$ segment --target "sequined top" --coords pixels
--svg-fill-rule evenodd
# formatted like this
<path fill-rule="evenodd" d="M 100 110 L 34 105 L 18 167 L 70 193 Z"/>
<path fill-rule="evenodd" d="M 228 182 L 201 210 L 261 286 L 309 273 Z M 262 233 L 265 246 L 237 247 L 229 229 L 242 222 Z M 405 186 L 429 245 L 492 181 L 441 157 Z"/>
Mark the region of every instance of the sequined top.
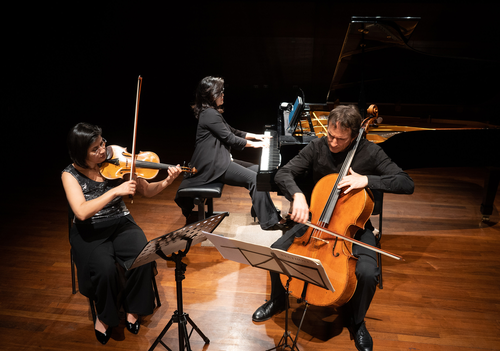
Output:
<path fill-rule="evenodd" d="M 77 180 L 81 187 L 86 200 L 87 201 L 94 199 L 102 195 L 108 191 L 121 184 L 123 181 L 122 179 L 112 180 L 104 180 L 104 182 L 99 182 L 92 180 L 81 173 L 71 164 L 62 171 L 71 174 Z M 117 196 L 102 209 L 89 219 L 83 222 L 88 222 L 93 223 L 102 222 L 106 220 L 115 219 L 130 214 L 121 196 Z M 76 217 L 74 221 L 78 221 Z"/>

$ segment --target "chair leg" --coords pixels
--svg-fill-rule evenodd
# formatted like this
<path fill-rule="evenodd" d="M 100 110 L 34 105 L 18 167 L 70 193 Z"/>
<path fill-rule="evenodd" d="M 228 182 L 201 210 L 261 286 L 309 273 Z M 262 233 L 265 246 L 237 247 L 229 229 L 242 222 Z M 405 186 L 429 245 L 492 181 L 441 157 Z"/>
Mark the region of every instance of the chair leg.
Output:
<path fill-rule="evenodd" d="M 207 213 L 206 218 L 212 216 L 214 214 L 213 209 L 213 198 L 208 198 L 206 199 L 207 209 Z"/>
<path fill-rule="evenodd" d="M 378 258 L 377 256 L 379 270 L 379 274 L 378 281 L 379 279 L 379 284 L 378 284 L 380 289 L 383 289 L 383 285 L 382 270 L 382 257 L 380 253 L 377 253 Z"/>
<path fill-rule="evenodd" d="M 95 326 L 97 317 L 96 315 L 95 304 L 93 299 L 89 298 L 88 300 L 89 300 L 90 309 L 94 326 Z"/>
<path fill-rule="evenodd" d="M 198 220 L 200 221 L 206 218 L 205 215 L 205 203 L 206 199 L 197 197 L 195 198 L 194 199 L 194 205 L 195 203 L 198 207 Z"/>
<path fill-rule="evenodd" d="M 72 294 L 76 294 L 76 283 L 75 270 L 75 266 L 72 249 L 70 247 L 70 253 L 71 267 L 72 285 Z"/>
<path fill-rule="evenodd" d="M 161 306 L 161 303 L 157 286 L 156 279 L 157 278 L 155 278 L 158 273 L 157 268 L 157 264 L 155 260 L 154 263 L 152 266 L 153 273 L 152 275 L 152 279 L 153 289 L 155 294 L 156 306 L 157 308 Z"/>
<path fill-rule="evenodd" d="M 377 243 L 378 248 L 382 249 L 381 248 L 382 229 L 383 223 L 383 216 L 382 209 L 379 215 L 379 231 Z M 382 267 L 382 256 L 379 252 L 378 254 L 378 258 L 379 268 L 380 273 L 379 274 L 379 289 L 383 289 Z"/>

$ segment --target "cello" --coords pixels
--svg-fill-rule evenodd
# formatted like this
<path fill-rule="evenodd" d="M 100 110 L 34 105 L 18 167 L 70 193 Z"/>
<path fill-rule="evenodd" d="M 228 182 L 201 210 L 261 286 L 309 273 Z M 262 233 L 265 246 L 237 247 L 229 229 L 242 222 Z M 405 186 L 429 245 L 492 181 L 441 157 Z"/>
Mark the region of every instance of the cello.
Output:
<path fill-rule="evenodd" d="M 344 195 L 338 185 L 343 177 L 347 175 L 359 143 L 369 125 L 378 117 L 376 106 L 372 105 L 369 110 L 370 116 L 363 121 L 359 133 L 338 174 L 330 174 L 324 177 L 316 184 L 312 193 L 310 211 L 312 215 L 311 220 L 306 223 L 309 227 L 304 235 L 295 239 L 287 251 L 295 254 L 320 260 L 335 290 L 331 291 L 315 285 L 311 285 L 301 280 L 281 275 L 280 279 L 283 285 L 288 287 L 292 295 L 314 305 L 321 306 L 340 306 L 349 301 L 356 289 L 357 281 L 355 274 L 357 259 L 352 253 L 353 242 L 398 259 L 402 258 L 353 239 L 357 231 L 363 228 L 370 217 L 374 207 L 373 195 L 369 189 L 355 189 Z"/>

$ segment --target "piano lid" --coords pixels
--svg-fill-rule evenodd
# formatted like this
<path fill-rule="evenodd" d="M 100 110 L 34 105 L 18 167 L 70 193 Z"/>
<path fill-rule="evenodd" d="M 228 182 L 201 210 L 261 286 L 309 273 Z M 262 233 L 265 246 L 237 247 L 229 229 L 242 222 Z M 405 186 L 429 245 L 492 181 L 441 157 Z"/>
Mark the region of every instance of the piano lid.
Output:
<path fill-rule="evenodd" d="M 353 16 L 349 25 L 337 63 L 328 95 L 327 102 L 334 102 L 334 92 L 339 89 L 354 85 L 358 87 L 363 75 L 345 76 L 347 68 L 362 69 L 361 62 L 357 62 L 362 59 L 362 54 L 394 47 L 399 47 L 404 48 L 407 44 L 412 34 L 420 19 L 419 17 L 403 17 L 399 18 L 377 17 L 369 17 Z"/>
<path fill-rule="evenodd" d="M 454 30 L 450 27 L 448 33 L 440 33 L 439 40 L 429 36 L 432 31 L 418 31 L 419 17 L 367 17 L 353 16 L 347 30 L 331 83 L 327 98 L 327 103 L 332 103 L 338 100 L 342 103 L 357 103 L 365 105 L 367 101 L 378 104 L 457 105 L 469 104 L 475 105 L 496 103 L 499 67 L 496 57 L 480 57 L 481 53 L 473 47 L 479 43 L 464 43 L 459 47 L 450 46 L 450 42 L 454 43 Z M 443 36 L 449 38 L 449 42 L 441 41 Z"/>

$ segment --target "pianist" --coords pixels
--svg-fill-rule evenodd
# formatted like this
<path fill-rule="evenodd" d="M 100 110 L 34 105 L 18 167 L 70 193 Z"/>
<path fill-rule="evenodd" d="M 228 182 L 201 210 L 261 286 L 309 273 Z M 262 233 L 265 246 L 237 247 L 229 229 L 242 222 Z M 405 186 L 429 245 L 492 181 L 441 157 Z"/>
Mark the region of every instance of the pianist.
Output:
<path fill-rule="evenodd" d="M 269 138 L 263 135 L 250 133 L 238 130 L 232 127 L 227 123 L 222 115 L 223 111 L 222 106 L 224 102 L 224 82 L 222 78 L 208 76 L 201 80 L 196 90 L 196 102 L 193 108 L 195 116 L 198 120 L 195 150 L 190 163 L 198 169 L 197 175 L 183 179 L 179 189 L 203 185 L 213 182 L 221 182 L 228 185 L 244 187 L 249 190 L 252 201 L 253 208 L 263 230 L 281 230 L 285 228 L 285 220 L 281 218 L 274 205 L 268 192 L 257 191 L 256 182 L 258 166 L 247 162 L 232 159 L 231 148 L 241 150 L 246 147 L 261 148 L 269 144 Z M 192 199 L 183 197 L 177 195 L 175 201 L 182 210 L 184 216 L 189 217 L 194 206 Z"/>
<path fill-rule="evenodd" d="M 361 124 L 361 116 L 354 106 L 338 106 L 331 111 L 328 121 L 327 137 L 313 140 L 296 156 L 276 173 L 275 182 L 288 200 L 292 201 L 292 211 L 290 218 L 297 223 L 305 223 L 309 218 L 309 208 L 305 195 L 295 182 L 296 178 L 308 172 L 312 173 L 314 184 L 326 175 L 339 172 L 348 152 L 353 146 Z M 343 178 L 338 185 L 347 193 L 354 189 L 368 188 L 392 193 L 411 194 L 414 189 L 413 180 L 394 163 L 389 158 L 380 147 L 362 138 L 351 165 L 351 173 Z M 358 259 L 355 273 L 358 281 L 355 293 L 349 302 L 342 307 L 343 318 L 355 342 L 356 349 L 365 351 L 373 349 L 373 341 L 365 326 L 364 319 L 376 290 L 378 272 L 376 252 L 353 244 L 353 253 Z M 286 295 L 277 273 L 271 273 L 271 296 L 268 302 L 259 307 L 252 316 L 253 321 L 258 322 L 265 321 L 284 309 Z M 303 224 L 297 224 L 271 246 L 271 247 L 287 250 L 294 238 L 302 236 L 308 227 Z M 364 229 L 359 229 L 354 238 L 375 247 L 375 239 L 372 230 L 373 226 L 368 222 Z"/>

